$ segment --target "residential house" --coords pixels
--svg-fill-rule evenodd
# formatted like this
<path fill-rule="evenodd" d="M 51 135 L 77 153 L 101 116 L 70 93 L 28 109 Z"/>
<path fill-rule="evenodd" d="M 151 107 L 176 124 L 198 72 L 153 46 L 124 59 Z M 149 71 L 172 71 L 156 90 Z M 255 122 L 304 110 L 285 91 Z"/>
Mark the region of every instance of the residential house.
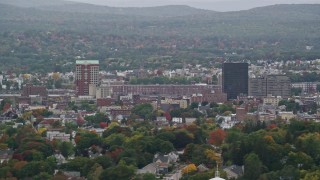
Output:
<path fill-rule="evenodd" d="M 296 116 L 291 110 L 290 112 L 286 111 L 284 112 L 278 112 L 278 117 L 279 117 L 283 120 L 289 121 L 291 119 L 296 117 Z"/>
<path fill-rule="evenodd" d="M 197 166 L 198 171 L 201 172 L 207 171 L 210 169 L 208 168 L 203 164 L 201 164 Z"/>
<path fill-rule="evenodd" d="M 54 156 L 56 160 L 58 165 L 60 165 L 66 163 L 67 163 L 66 158 L 60 153 L 56 154 L 54 154 Z"/>
<path fill-rule="evenodd" d="M 235 115 L 233 114 L 234 115 L 224 116 L 219 116 L 219 114 L 216 118 L 219 124 L 222 129 L 229 129 L 233 127 L 238 121 L 235 120 Z"/>
<path fill-rule="evenodd" d="M 172 173 L 168 174 L 163 177 L 163 180 L 178 180 L 182 178 L 182 170 L 180 170 L 182 169 L 178 170 Z"/>
<path fill-rule="evenodd" d="M 47 136 L 46 136 L 50 141 L 54 139 L 64 141 L 69 142 L 70 140 L 71 135 L 69 134 L 63 133 L 65 132 L 55 131 L 47 131 Z"/>
<path fill-rule="evenodd" d="M 0 163 L 3 163 L 5 161 L 9 161 L 11 159 L 14 152 L 13 150 L 9 149 L 5 150 L 0 150 Z"/>
<path fill-rule="evenodd" d="M 156 121 L 159 122 L 166 122 L 167 121 L 166 117 L 162 116 L 160 117 L 156 117 Z"/>
<path fill-rule="evenodd" d="M 182 123 L 183 121 L 184 120 L 180 117 L 173 117 L 172 120 L 173 123 Z"/>
<path fill-rule="evenodd" d="M 242 176 L 244 172 L 244 167 L 242 166 L 233 165 L 229 166 L 222 169 L 226 172 L 228 179 L 236 179 L 241 176 Z"/>
<path fill-rule="evenodd" d="M 193 124 L 196 120 L 196 118 L 185 118 L 185 123 L 188 125 Z"/>
<path fill-rule="evenodd" d="M 155 163 L 151 163 L 147 165 L 141 169 L 138 169 L 137 174 L 144 174 L 146 173 L 157 174 L 158 170 L 157 172 L 157 164 Z"/>
<path fill-rule="evenodd" d="M 164 174 L 168 173 L 168 170 L 169 166 L 170 166 L 178 161 L 179 156 L 177 152 L 170 152 L 170 153 L 165 155 L 158 153 L 154 155 L 153 163 L 155 163 L 157 167 L 157 174 Z"/>

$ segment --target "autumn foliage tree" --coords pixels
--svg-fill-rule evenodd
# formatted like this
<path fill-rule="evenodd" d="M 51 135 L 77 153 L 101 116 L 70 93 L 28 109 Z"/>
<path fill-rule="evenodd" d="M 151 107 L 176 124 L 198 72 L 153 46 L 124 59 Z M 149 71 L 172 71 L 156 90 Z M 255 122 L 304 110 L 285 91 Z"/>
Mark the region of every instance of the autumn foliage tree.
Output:
<path fill-rule="evenodd" d="M 215 152 L 214 150 L 210 149 L 206 149 L 204 153 L 205 153 L 205 154 L 208 159 L 216 161 L 216 163 L 220 163 L 222 162 L 221 158 L 221 154 Z"/>
<path fill-rule="evenodd" d="M 223 142 L 226 137 L 226 135 L 227 135 L 225 131 L 221 129 L 218 129 L 210 133 L 210 136 L 208 142 L 211 144 L 218 146 L 220 146 Z"/>
<path fill-rule="evenodd" d="M 11 108 L 11 104 L 7 103 L 5 103 L 2 109 L 2 112 L 6 112 L 7 111 Z"/>
<path fill-rule="evenodd" d="M 182 169 L 182 173 L 185 174 L 187 174 L 195 172 L 197 169 L 197 168 L 195 164 L 190 164 L 188 165 Z"/>
<path fill-rule="evenodd" d="M 2 112 L 6 112 L 11 106 L 11 101 L 9 99 L 5 99 L 1 101 L 0 106 L 0 111 Z"/>

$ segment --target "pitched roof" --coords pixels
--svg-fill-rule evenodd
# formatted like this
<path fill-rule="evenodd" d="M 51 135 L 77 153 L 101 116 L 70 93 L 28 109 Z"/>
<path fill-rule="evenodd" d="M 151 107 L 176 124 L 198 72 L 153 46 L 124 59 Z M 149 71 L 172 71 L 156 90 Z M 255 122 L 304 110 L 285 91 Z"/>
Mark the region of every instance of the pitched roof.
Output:
<path fill-rule="evenodd" d="M 163 155 L 159 153 L 155 154 L 153 161 L 154 162 L 158 162 L 169 163 L 169 156 L 167 155 Z"/>
<path fill-rule="evenodd" d="M 149 173 L 153 173 L 155 174 L 157 170 L 157 166 L 156 163 L 151 163 L 147 165 L 141 169 L 139 169 L 137 173 L 140 174 Z"/>

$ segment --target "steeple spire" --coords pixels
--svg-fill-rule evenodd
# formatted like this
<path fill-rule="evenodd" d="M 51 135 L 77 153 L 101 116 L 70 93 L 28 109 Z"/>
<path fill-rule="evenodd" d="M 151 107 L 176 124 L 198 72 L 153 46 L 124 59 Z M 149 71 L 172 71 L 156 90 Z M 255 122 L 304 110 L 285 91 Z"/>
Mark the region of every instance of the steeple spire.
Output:
<path fill-rule="evenodd" d="M 220 178 L 220 176 L 218 164 L 217 162 L 217 164 L 215 173 L 215 177 L 208 180 L 226 180 L 222 178 Z"/>
<path fill-rule="evenodd" d="M 219 169 L 218 166 L 218 162 L 216 165 L 215 177 L 220 177 Z"/>

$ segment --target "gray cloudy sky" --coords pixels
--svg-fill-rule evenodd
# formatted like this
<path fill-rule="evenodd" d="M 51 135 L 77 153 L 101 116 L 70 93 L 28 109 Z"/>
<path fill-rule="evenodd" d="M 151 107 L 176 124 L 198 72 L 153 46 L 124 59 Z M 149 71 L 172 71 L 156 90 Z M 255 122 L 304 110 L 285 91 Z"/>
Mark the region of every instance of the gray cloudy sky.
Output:
<path fill-rule="evenodd" d="M 313 4 L 315 3 L 320 4 L 320 0 L 72 0 L 70 1 L 84 2 L 94 4 L 121 7 L 146 7 L 150 6 L 171 5 L 187 5 L 198 8 L 215 10 L 220 11 L 225 11 L 240 10 L 247 9 L 255 7 L 270 5 L 275 4 Z"/>

